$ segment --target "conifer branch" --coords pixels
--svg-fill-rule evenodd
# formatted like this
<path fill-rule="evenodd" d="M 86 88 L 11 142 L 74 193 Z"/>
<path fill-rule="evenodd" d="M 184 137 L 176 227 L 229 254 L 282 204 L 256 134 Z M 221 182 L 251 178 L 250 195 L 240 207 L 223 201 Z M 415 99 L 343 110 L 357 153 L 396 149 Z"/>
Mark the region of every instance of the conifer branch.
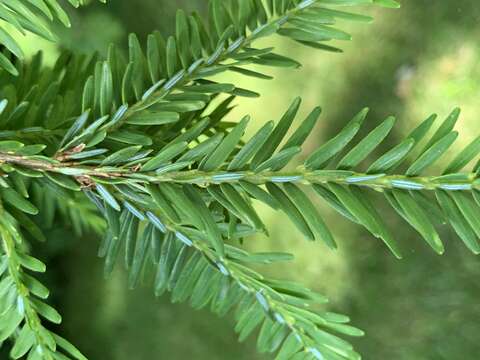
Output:
<path fill-rule="evenodd" d="M 56 360 L 61 355 L 60 348 L 75 359 L 84 360 L 86 359 L 71 343 L 44 327 L 41 317 L 58 325 L 61 321 L 61 317 L 56 310 L 42 301 L 48 298 L 49 292 L 47 288 L 33 277 L 27 274 L 27 270 L 35 272 L 45 272 L 45 264 L 21 250 L 21 245 L 25 246 L 15 218 L 5 210 L 0 201 L 0 238 L 2 246 L 0 253 L 0 275 L 2 279 L 0 283 L 0 343 L 13 336 L 14 344 L 9 355 L 14 359 L 19 359 L 28 354 L 28 358 L 35 359 Z"/>
<path fill-rule="evenodd" d="M 12 321 L 21 321 L 22 316 L 24 317 L 26 330 L 23 332 L 27 331 L 32 332 L 30 336 L 34 342 L 36 348 L 40 351 L 46 351 L 43 349 L 48 349 L 47 345 L 42 335 L 42 330 L 40 318 L 38 314 L 34 309 L 30 297 L 30 293 L 27 287 L 21 279 L 21 266 L 18 260 L 19 256 L 13 239 L 9 233 L 2 227 L 0 230 L 0 235 L 2 239 L 5 259 L 9 276 L 7 279 L 11 279 L 11 289 L 16 289 L 17 295 L 16 305 L 17 309 L 11 313 L 13 313 L 12 317 L 16 317 L 18 318 Z M 2 294 L 5 291 L 2 286 Z M 4 321 L 8 321 L 6 316 Z M 53 359 L 51 356 L 46 358 Z"/>
<path fill-rule="evenodd" d="M 210 1 L 206 24 L 197 14 L 177 13 L 175 35 L 165 40 L 157 31 L 148 37 L 145 52 L 134 34 L 129 37 L 128 60 L 112 45 L 105 60 L 95 56 L 83 58 L 64 52 L 52 69 L 44 69 L 39 55 L 31 63 L 14 66 L 0 57 L 0 81 L 10 85 L 0 101 L 0 233 L 3 251 L 0 261 L 0 309 L 0 340 L 14 339 L 13 359 L 29 352 L 34 359 L 58 359 L 56 344 L 73 358 L 85 359 L 72 345 L 44 328 L 39 317 L 59 322 L 59 314 L 36 298 L 46 298 L 46 290 L 27 276 L 26 270 L 44 269 L 36 259 L 27 256 L 26 236 L 44 240 L 40 229 L 31 218 L 55 194 L 60 217 L 73 218 L 69 208 L 78 206 L 88 220 L 73 220 L 75 230 L 104 230 L 102 219 L 107 224 L 98 254 L 105 259 L 105 275 L 109 276 L 121 255 L 128 274 L 129 287 L 134 288 L 142 279 L 152 281 L 157 297 L 169 290 L 173 302 L 189 300 L 194 308 L 209 306 L 221 316 L 233 309 L 241 341 L 259 327 L 258 350 L 277 353 L 277 359 L 359 359 L 351 344 L 335 335 L 360 336 L 364 333 L 348 324 L 348 317 L 316 310 L 327 299 L 300 285 L 266 278 L 252 269 L 250 265 L 292 260 L 292 255 L 283 253 L 249 253 L 233 242 L 268 230 L 254 205 L 258 201 L 285 213 L 308 240 L 319 240 L 334 250 L 338 245 L 309 193 L 315 194 L 343 216 L 380 238 L 398 259 L 403 251 L 374 204 L 374 196 L 381 198 L 416 231 L 438 255 L 445 251 L 437 229 L 447 223 L 474 254 L 480 253 L 480 174 L 480 136 L 463 149 L 442 171 L 431 172 L 458 137 L 454 128 L 460 113 L 456 108 L 429 137 L 435 115 L 426 119 L 394 147 L 386 151 L 378 150 L 396 122 L 390 117 L 356 141 L 368 111 L 362 109 L 340 132 L 303 158 L 302 165 L 291 168 L 322 111 L 316 107 L 293 133 L 287 137 L 302 101 L 296 98 L 277 123 L 268 122 L 248 140 L 243 138 L 250 117 L 232 123 L 227 117 L 236 96 L 257 97 L 257 92 L 212 80 L 212 76 L 228 71 L 255 78 L 270 79 L 269 75 L 247 67 L 251 65 L 299 67 L 298 61 L 273 53 L 273 48 L 253 49 L 255 39 L 276 34 L 320 50 L 340 51 L 328 41 L 351 39 L 348 33 L 334 27 L 337 19 L 369 22 L 371 18 L 343 11 L 336 6 L 368 4 L 397 7 L 395 0 L 250 0 Z M 15 45 L 4 36 L 0 40 L 15 54 Z M 37 195 L 44 184 L 50 189 L 45 199 Z"/>
<path fill-rule="evenodd" d="M 246 32 L 238 37 L 231 36 L 237 31 L 233 25 L 224 29 L 215 48 L 210 52 L 206 49 L 206 56 L 197 59 L 184 68 L 169 78 L 160 80 L 147 90 L 141 99 L 132 105 L 114 125 L 108 128 L 108 132 L 116 130 L 135 113 L 146 109 L 161 101 L 174 91 L 200 79 L 230 70 L 238 70 L 239 67 L 252 61 L 252 56 L 247 54 L 238 56 L 240 52 L 252 46 L 255 41 L 278 31 L 287 24 L 290 19 L 319 3 L 315 0 L 304 0 L 291 9 L 282 9 L 280 14 L 271 13 L 269 19 L 264 23 L 257 25 L 247 36 Z M 286 58 L 278 58 L 291 66 L 300 66 L 300 64 Z M 180 12 L 177 16 L 177 25 L 187 23 Z M 264 49 L 253 53 L 253 55 L 270 53 L 271 49 Z M 138 41 L 132 36 L 130 40 L 131 48 Z M 214 11 L 221 6 L 213 2 Z M 231 64 L 221 64 L 228 60 L 233 60 Z"/>
<path fill-rule="evenodd" d="M 278 359 L 286 359 L 297 353 L 312 354 L 316 359 L 321 353 L 334 355 L 346 354 L 350 357 L 358 357 L 352 346 L 335 335 L 330 334 L 331 331 L 350 336 L 362 336 L 363 332 L 347 324 L 348 318 L 338 314 L 313 312 L 310 305 L 326 303 L 327 299 L 297 284 L 267 279 L 247 266 L 250 263 L 269 263 L 290 260 L 292 256 L 282 253 L 268 253 L 252 254 L 231 245 L 225 245 L 225 255 L 221 255 L 210 244 L 210 240 L 204 233 L 173 223 L 165 214 L 161 214 L 139 204 L 134 208 L 126 202 L 120 217 L 120 225 L 112 214 L 107 201 L 103 208 L 114 236 L 107 236 L 101 246 L 100 255 L 106 259 L 105 275 L 108 275 L 112 270 L 115 259 L 124 240 L 126 249 L 130 249 L 131 233 L 121 234 L 138 225 L 132 225 L 133 219 L 150 222 L 137 240 L 134 250 L 126 251 L 126 264 L 129 271 L 129 285 L 132 289 L 138 284 L 141 270 L 151 262 L 157 269 L 154 286 L 156 296 L 160 296 L 167 290 L 172 292 L 173 302 L 190 299 L 192 306 L 200 308 L 211 302 L 212 310 L 222 316 L 233 307 L 237 323 L 235 330 L 239 333 L 241 342 L 257 327 L 262 325 L 257 346 L 261 352 L 274 352 L 279 350 Z M 172 248 L 177 244 L 177 259 L 171 259 Z M 240 303 L 234 299 L 244 297 Z M 146 249 L 152 247 L 150 255 Z"/>
<path fill-rule="evenodd" d="M 180 139 L 161 148 L 152 154 L 152 150 L 144 151 L 141 146 L 126 147 L 116 151 L 104 149 L 87 149 L 83 142 L 53 158 L 42 155 L 24 155 L 26 146 L 19 142 L 9 141 L 0 142 L 0 162 L 7 171 L 2 192 L 9 206 L 28 213 L 36 213 L 35 208 L 18 194 L 8 179 L 16 172 L 35 179 L 41 177 L 68 190 L 82 191 L 94 202 L 109 224 L 109 230 L 100 249 L 100 255 L 106 258 L 106 274 L 111 272 L 121 249 L 125 247 L 130 286 L 135 287 L 148 260 L 157 268 L 155 287 L 157 296 L 169 289 L 174 299 L 191 298 L 192 303 L 205 306 L 214 294 L 220 294 L 220 277 L 228 277 L 229 284 L 252 296 L 255 304 L 246 309 L 239 305 L 239 315 L 247 310 L 258 318 L 258 305 L 265 316 L 262 329 L 271 337 L 283 328 L 279 342 L 263 344 L 259 348 L 275 350 L 283 343 L 280 353 L 292 351 L 313 354 L 354 354 L 348 344 L 319 328 L 323 327 L 354 336 L 363 334 L 350 326 L 333 324 L 320 315 L 306 311 L 298 301 L 303 297 L 285 298 L 290 292 L 272 290 L 271 282 L 240 263 L 253 261 L 259 257 L 224 244 L 225 239 L 242 238 L 256 232 L 267 232 L 251 204 L 251 200 L 260 200 L 276 209 L 281 208 L 308 238 L 323 240 L 329 247 L 336 248 L 335 241 L 312 204 L 299 185 L 309 185 L 337 211 L 351 220 L 362 225 L 385 242 L 396 256 L 401 257 L 399 248 L 362 188 L 380 190 L 397 213 L 413 226 L 436 252 L 443 253 L 443 246 L 426 212 L 433 213 L 432 219 L 448 222 L 474 254 L 480 252 L 477 238 L 479 229 L 475 214 L 478 208 L 478 164 L 470 172 L 458 173 L 469 163 L 477 157 L 480 151 L 479 139 L 475 140 L 456 156 L 441 175 L 427 176 L 421 174 L 442 156 L 458 136 L 453 130 L 459 114 L 457 109 L 450 114 L 419 153 L 414 156 L 413 150 L 426 135 L 435 118 L 430 117 L 413 130 L 407 138 L 375 160 L 364 173 L 355 168 L 377 148 L 393 127 L 394 118 L 388 118 L 364 137 L 348 152 L 347 146 L 357 133 L 367 114 L 365 110 L 356 115 L 339 134 L 315 150 L 296 171 L 284 171 L 312 130 L 320 111 L 315 109 L 289 139 L 283 139 L 294 119 L 299 107 L 299 100 L 295 100 L 275 128 L 270 122 L 248 141 L 240 141 L 246 126 L 246 119 L 231 127 L 230 131 L 202 142 L 191 139 L 191 146 Z M 196 277 L 190 272 L 197 266 L 207 274 L 201 283 L 203 288 L 212 281 L 216 286 L 210 295 L 186 286 Z M 66 140 L 74 138 L 88 142 L 93 133 L 79 128 L 76 121 Z M 241 321 L 239 317 L 239 330 L 244 337 L 260 323 L 251 319 Z M 259 258 L 268 262 L 284 259 L 286 255 L 264 254 Z M 411 159 L 405 172 L 394 172 L 407 158 Z M 422 195 L 427 189 L 435 194 L 436 200 Z M 343 151 L 347 153 L 338 161 L 332 161 Z M 471 193 L 473 201 L 462 194 Z"/>
<path fill-rule="evenodd" d="M 165 183 L 174 183 L 207 186 L 225 183 L 234 184 L 244 181 L 259 185 L 263 185 L 267 183 L 295 183 L 303 185 L 324 184 L 330 183 L 363 187 L 374 190 L 395 189 L 406 189 L 412 191 L 436 190 L 463 191 L 480 190 L 480 178 L 476 172 L 426 176 L 409 176 L 402 174 L 368 173 L 359 173 L 347 170 L 309 170 L 302 167 L 292 171 L 264 171 L 258 172 L 241 170 L 237 171 L 213 171 L 209 172 L 198 170 L 175 171 L 162 174 L 152 171 L 143 172 L 137 168 L 107 167 L 88 166 L 72 162 L 61 162 L 51 158 L 47 160 L 41 160 L 37 157 L 19 156 L 6 153 L 0 153 L 0 163 L 16 165 L 42 172 L 50 172 L 70 176 L 74 178 L 83 177 L 96 177 L 120 181 L 129 180 L 133 182 L 158 184 Z"/>

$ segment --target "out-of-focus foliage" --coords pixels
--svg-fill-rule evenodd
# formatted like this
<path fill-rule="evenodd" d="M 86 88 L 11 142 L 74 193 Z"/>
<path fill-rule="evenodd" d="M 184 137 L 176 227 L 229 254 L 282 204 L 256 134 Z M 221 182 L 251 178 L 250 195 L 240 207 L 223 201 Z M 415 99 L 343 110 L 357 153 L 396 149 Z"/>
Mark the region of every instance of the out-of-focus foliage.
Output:
<path fill-rule="evenodd" d="M 8 57 L 24 60 L 24 52 L 15 37 L 32 33 L 47 40 L 56 41 L 57 37 L 51 29 L 53 23 L 60 23 L 67 27 L 71 26 L 70 20 L 62 5 L 56 0 L 50 0 L 46 1 L 42 0 L 24 1 L 26 2 L 5 0 L 0 3 L 0 45 L 6 49 L 6 54 L 0 52 L 0 67 L 14 75 L 18 75 L 18 70 L 15 68 L 14 61 Z M 85 0 L 69 0 L 70 5 L 78 8 L 81 5 L 85 5 Z M 104 0 L 99 1 L 106 2 Z"/>

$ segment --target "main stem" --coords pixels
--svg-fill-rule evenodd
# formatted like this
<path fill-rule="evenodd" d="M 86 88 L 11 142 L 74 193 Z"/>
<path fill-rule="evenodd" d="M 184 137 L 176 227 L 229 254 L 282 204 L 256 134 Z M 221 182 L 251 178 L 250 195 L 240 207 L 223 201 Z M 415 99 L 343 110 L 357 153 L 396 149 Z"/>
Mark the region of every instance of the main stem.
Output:
<path fill-rule="evenodd" d="M 267 183 L 288 183 L 311 184 L 334 183 L 345 185 L 353 185 L 366 187 L 378 190 L 397 188 L 412 190 L 470 190 L 475 189 L 480 190 L 480 179 L 477 174 L 473 173 L 456 174 L 455 176 L 421 176 L 411 177 L 399 174 L 364 174 L 351 171 L 331 170 L 311 170 L 300 167 L 292 171 L 267 171 L 255 172 L 251 170 L 233 171 L 222 171 L 206 172 L 199 170 L 191 170 L 165 173 L 157 172 L 143 172 L 132 168 L 120 167 L 103 167 L 87 166 L 72 162 L 60 162 L 53 160 L 46 160 L 36 157 L 29 157 L 9 154 L 0 152 L 0 164 L 8 164 L 15 165 L 41 172 L 59 173 L 76 178 L 91 178 L 94 183 L 95 177 L 106 179 L 123 179 L 141 183 L 158 183 L 167 182 L 196 184 L 202 186 L 223 183 L 236 183 L 242 180 L 260 185 Z"/>

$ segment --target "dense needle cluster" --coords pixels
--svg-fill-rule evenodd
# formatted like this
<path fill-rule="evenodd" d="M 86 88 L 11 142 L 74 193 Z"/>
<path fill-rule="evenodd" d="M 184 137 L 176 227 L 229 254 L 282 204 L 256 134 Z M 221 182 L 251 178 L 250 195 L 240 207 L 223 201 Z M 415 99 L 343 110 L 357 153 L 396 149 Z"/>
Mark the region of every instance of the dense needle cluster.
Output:
<path fill-rule="evenodd" d="M 242 249 L 243 239 L 255 233 L 269 233 L 253 204 L 258 201 L 285 213 L 308 240 L 319 240 L 334 250 L 336 242 L 310 197 L 312 192 L 336 211 L 382 240 L 396 257 L 401 258 L 401 247 L 373 204 L 372 198 L 378 194 L 440 254 L 445 250 L 436 229 L 448 223 L 472 252 L 479 253 L 480 162 L 473 169 L 463 170 L 480 154 L 480 138 L 476 139 L 453 159 L 441 174 L 432 175 L 426 171 L 441 158 L 458 137 L 454 129 L 460 110 L 455 109 L 432 135 L 428 135 L 436 116 L 430 116 L 394 147 L 378 157 L 376 150 L 392 129 L 396 120 L 391 116 L 359 139 L 357 133 L 366 121 L 368 109 L 363 109 L 334 137 L 306 156 L 302 166 L 291 166 L 314 127 L 322 109 L 315 107 L 296 129 L 291 129 L 302 101 L 296 98 L 277 122 L 269 121 L 248 139 L 243 136 L 250 120 L 248 116 L 235 123 L 228 118 L 235 97 L 257 97 L 257 92 L 214 80 L 219 73 L 231 72 L 262 79 L 272 78 L 249 65 L 268 67 L 297 67 L 301 64 L 270 49 L 255 47 L 255 40 L 278 34 L 315 49 L 341 51 L 328 43 L 332 40 L 348 40 L 350 35 L 336 28 L 337 19 L 370 22 L 369 17 L 344 11 L 339 5 L 376 4 L 396 8 L 392 0 L 211 0 L 207 22 L 197 14 L 177 13 L 175 34 L 165 39 L 158 31 L 149 36 L 144 50 L 135 34 L 129 37 L 127 55 L 112 45 L 105 59 L 63 52 L 53 68 L 43 67 L 40 53 L 27 63 L 16 59 L 22 52 L 11 36 L 0 28 L 0 42 L 7 48 L 0 56 L 0 194 L 0 342 L 12 340 L 11 358 L 17 359 L 27 354 L 29 359 L 86 359 L 73 345 L 45 327 L 44 322 L 61 323 L 61 317 L 47 302 L 49 292 L 30 272 L 45 272 L 45 265 L 29 253 L 29 241 L 45 241 L 37 219 L 48 225 L 58 217 L 72 224 L 76 232 L 93 231 L 104 235 L 98 254 L 104 258 L 107 277 L 120 261 L 127 270 L 129 286 L 133 288 L 141 281 L 151 282 L 157 297 L 169 290 L 173 302 L 188 301 L 195 308 L 209 307 L 220 316 L 232 312 L 241 341 L 258 329 L 258 350 L 277 354 L 276 359 L 356 359 L 360 357 L 342 336 L 362 336 L 363 332 L 350 325 L 348 316 L 318 310 L 326 298 L 296 283 L 267 278 L 252 269 L 252 265 L 292 260 L 290 253 L 251 253 Z M 68 20 L 55 0 L 23 1 L 0 0 L 0 17 L 18 28 L 46 36 L 44 19 L 57 18 L 68 25 Z"/>

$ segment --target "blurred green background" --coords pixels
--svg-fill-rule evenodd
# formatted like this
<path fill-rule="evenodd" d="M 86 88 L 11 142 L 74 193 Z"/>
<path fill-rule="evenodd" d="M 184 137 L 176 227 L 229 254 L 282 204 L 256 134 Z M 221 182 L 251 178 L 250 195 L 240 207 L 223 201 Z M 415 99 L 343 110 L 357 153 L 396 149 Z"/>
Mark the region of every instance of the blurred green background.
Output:
<path fill-rule="evenodd" d="M 239 105 L 230 118 L 234 120 L 248 113 L 255 119 L 251 129 L 259 128 L 266 120 L 278 119 L 293 97 L 299 95 L 304 99 L 303 114 L 319 103 L 324 109 L 321 121 L 306 147 L 307 152 L 335 133 L 363 106 L 372 108 L 366 126 L 371 129 L 391 113 L 397 116 L 396 132 L 386 141 L 384 150 L 434 111 L 444 118 L 454 106 L 462 106 L 463 114 L 458 126 L 462 134 L 457 150 L 480 132 L 477 114 L 480 88 L 480 5 L 477 0 L 401 0 L 401 10 L 365 9 L 375 17 L 374 24 L 344 24 L 354 35 L 354 41 L 342 44 L 343 54 L 316 52 L 279 38 L 273 39 L 277 52 L 292 55 L 304 65 L 302 69 L 270 71 L 276 80 L 255 82 L 235 77 L 237 83 L 261 93 L 262 98 L 237 101 Z M 295 253 L 296 260 L 288 266 L 264 269 L 275 276 L 298 280 L 330 296 L 330 309 L 351 315 L 353 323 L 366 331 L 366 337 L 353 341 L 365 359 L 454 359 L 471 360 L 480 359 L 480 268 L 478 259 L 469 253 L 455 236 L 444 228 L 442 236 L 446 244 L 446 255 L 437 256 L 389 210 L 385 210 L 387 221 L 395 226 L 406 255 L 403 261 L 395 260 L 381 243 L 364 231 L 336 215 L 319 203 L 340 245 L 340 250 L 334 253 L 319 243 L 306 243 L 282 215 L 261 209 L 271 232 L 270 238 L 249 239 L 247 246 L 256 250 L 281 250 Z M 168 298 L 155 299 L 148 285 L 134 291 L 127 291 L 125 277 L 120 269 L 109 282 L 103 280 L 101 260 L 96 257 L 97 238 L 70 239 L 70 231 L 60 229 L 50 234 L 50 248 L 44 250 L 49 262 L 53 300 L 64 317 L 63 332 L 93 360 L 196 359 L 265 359 L 270 357 L 256 354 L 254 339 L 238 345 L 230 319 L 219 319 L 205 311 L 194 311 L 184 304 L 170 304 Z M 80 52 L 105 51 L 109 41 L 125 45 L 128 32 L 136 32 L 143 40 L 150 31 L 159 29 L 166 34 L 172 33 L 175 8 L 204 11 L 206 0 L 141 0 L 137 1 L 111 0 L 109 6 L 94 4 L 73 14 L 73 29 L 62 33 L 63 46 Z M 58 51 L 54 45 L 30 37 L 23 40 L 31 53 L 43 48 L 47 62 L 53 62 Z"/>

